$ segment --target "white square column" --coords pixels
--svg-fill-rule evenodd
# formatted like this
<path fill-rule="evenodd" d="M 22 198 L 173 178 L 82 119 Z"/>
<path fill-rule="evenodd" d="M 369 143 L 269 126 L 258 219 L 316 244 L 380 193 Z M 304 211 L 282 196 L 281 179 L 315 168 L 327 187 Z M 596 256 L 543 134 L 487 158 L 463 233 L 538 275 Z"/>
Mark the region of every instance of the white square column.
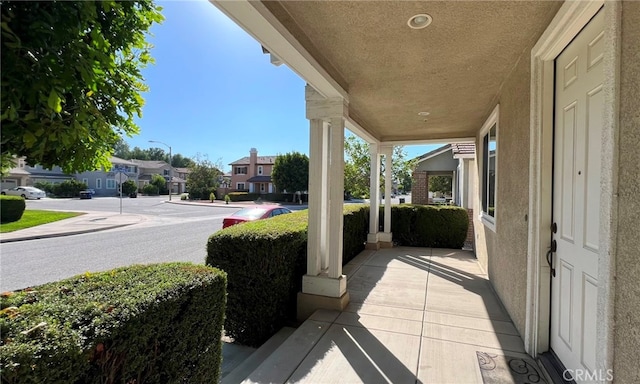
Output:
<path fill-rule="evenodd" d="M 392 247 L 391 216 L 391 205 L 392 183 L 392 160 L 393 146 L 382 146 L 380 151 L 384 157 L 385 165 L 385 175 L 384 198 L 385 199 L 384 206 L 384 232 L 379 235 L 380 243 L 381 247 Z"/>
<path fill-rule="evenodd" d="M 328 236 L 329 248 L 329 259 L 328 272 L 329 278 L 343 278 L 342 271 L 343 250 L 344 192 L 344 118 L 341 116 L 330 118 L 330 144 L 329 185 L 330 189 L 329 204 L 329 232 Z M 346 288 L 346 278 L 345 280 L 345 290 Z"/>
<path fill-rule="evenodd" d="M 319 119 L 310 119 L 310 151 L 309 174 L 309 197 L 307 261 L 307 276 L 318 276 L 328 265 L 327 233 L 328 229 L 328 178 L 328 136 L 329 128 L 327 123 Z"/>
<path fill-rule="evenodd" d="M 380 172 L 380 160 L 379 146 L 374 143 L 369 143 L 370 159 L 370 213 L 369 232 L 367 238 L 366 249 L 379 249 L 379 208 Z"/>
<path fill-rule="evenodd" d="M 305 88 L 306 104 L 306 114 L 310 122 L 309 204 L 308 225 L 307 271 L 302 280 L 302 292 L 298 293 L 297 308 L 298 319 L 302 320 L 307 318 L 318 308 L 343 310 L 349 302 L 349 296 L 346 288 L 348 279 L 342 273 L 343 230 L 344 180 L 344 130 L 345 118 L 348 114 L 347 103 L 343 98 L 325 98 L 309 85 Z"/>

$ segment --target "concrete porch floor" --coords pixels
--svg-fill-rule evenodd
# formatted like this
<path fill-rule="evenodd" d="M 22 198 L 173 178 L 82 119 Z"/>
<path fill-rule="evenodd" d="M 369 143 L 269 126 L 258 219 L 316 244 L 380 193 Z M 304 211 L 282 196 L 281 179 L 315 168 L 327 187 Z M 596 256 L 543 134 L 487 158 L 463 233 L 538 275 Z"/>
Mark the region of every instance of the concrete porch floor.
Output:
<path fill-rule="evenodd" d="M 484 383 L 480 369 L 478 353 L 519 358 L 529 358 L 524 352 L 522 340 L 472 253 L 467 251 L 442 249 L 397 247 L 375 251 L 364 251 L 344 267 L 352 302 L 343 312 L 319 310 L 305 322 L 256 368 L 241 375 L 247 383 Z M 498 382 L 518 382 L 508 378 Z"/>

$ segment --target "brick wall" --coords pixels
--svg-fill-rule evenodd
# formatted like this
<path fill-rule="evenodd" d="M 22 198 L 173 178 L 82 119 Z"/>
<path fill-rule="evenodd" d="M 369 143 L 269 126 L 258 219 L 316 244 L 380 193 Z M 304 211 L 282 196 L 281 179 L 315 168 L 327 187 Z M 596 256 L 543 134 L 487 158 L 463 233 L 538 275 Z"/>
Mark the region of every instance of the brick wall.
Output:
<path fill-rule="evenodd" d="M 469 220 L 469 225 L 467 233 L 467 237 L 465 241 L 464 248 L 475 250 L 475 239 L 474 224 L 473 209 L 467 209 L 467 212 Z"/>
<path fill-rule="evenodd" d="M 411 202 L 414 204 L 428 204 L 428 176 L 426 171 L 417 171 L 413 173 L 413 178 L 411 194 Z"/>

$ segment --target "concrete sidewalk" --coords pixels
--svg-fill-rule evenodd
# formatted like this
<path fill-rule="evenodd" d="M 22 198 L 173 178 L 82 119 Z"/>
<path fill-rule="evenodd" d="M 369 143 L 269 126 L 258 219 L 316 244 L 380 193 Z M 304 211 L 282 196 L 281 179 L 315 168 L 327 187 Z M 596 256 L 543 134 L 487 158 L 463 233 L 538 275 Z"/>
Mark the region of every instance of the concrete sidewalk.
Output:
<path fill-rule="evenodd" d="M 147 217 L 142 215 L 110 212 L 83 212 L 83 214 L 75 217 L 33 227 L 11 232 L 0 234 L 0 243 L 4 243 L 28 240 L 49 238 L 73 235 L 93 232 L 117 228 L 140 223 L 147 221 Z"/>
<path fill-rule="evenodd" d="M 348 277 L 348 289 L 352 302 L 342 311 L 318 310 L 256 368 L 240 366 L 221 381 L 225 383 L 422 383 L 514 383 L 547 382 L 536 362 L 525 352 L 523 343 L 507 312 L 493 290 L 487 276 L 471 252 L 451 249 L 395 247 L 376 251 L 366 250 L 347 264 L 343 271 Z"/>

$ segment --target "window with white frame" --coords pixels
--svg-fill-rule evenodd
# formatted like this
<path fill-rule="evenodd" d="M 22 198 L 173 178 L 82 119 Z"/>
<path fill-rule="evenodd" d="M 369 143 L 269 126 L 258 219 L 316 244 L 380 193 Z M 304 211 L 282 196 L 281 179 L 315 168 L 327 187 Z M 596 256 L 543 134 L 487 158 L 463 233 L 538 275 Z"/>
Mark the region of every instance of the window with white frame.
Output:
<path fill-rule="evenodd" d="M 265 185 L 266 184 L 262 183 L 260 185 L 260 190 L 261 192 L 265 192 Z"/>
<path fill-rule="evenodd" d="M 102 189 L 102 179 L 99 178 L 95 180 L 95 188 L 98 189 Z"/>
<path fill-rule="evenodd" d="M 235 189 L 240 190 L 245 190 L 245 183 L 237 183 L 237 188 Z"/>
<path fill-rule="evenodd" d="M 85 186 L 86 184 L 88 188 L 89 184 L 88 178 L 83 178 L 82 181 L 83 184 L 84 182 Z"/>
<path fill-rule="evenodd" d="M 114 179 L 106 179 L 106 189 L 116 189 L 116 180 Z"/>
<path fill-rule="evenodd" d="M 241 167 L 234 167 L 234 174 L 242 174 L 246 175 L 247 173 L 247 167 L 245 166 Z"/>
<path fill-rule="evenodd" d="M 263 175 L 263 166 L 258 166 L 257 174 L 259 175 Z"/>
<path fill-rule="evenodd" d="M 489 118 L 485 123 L 480 134 L 481 139 L 482 161 L 482 168 L 480 186 L 482 211 L 481 218 L 484 223 L 493 230 L 495 230 L 496 220 L 496 190 L 497 184 L 498 128 L 499 106 L 496 107 Z"/>

